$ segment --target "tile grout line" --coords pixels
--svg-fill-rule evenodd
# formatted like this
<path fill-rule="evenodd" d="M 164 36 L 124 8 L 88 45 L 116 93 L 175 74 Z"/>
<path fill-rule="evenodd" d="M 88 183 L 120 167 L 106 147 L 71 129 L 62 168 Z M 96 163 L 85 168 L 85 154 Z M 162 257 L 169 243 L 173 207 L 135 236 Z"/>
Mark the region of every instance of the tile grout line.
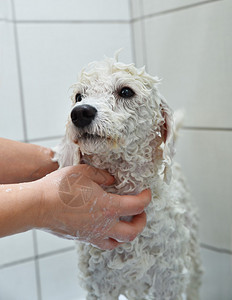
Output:
<path fill-rule="evenodd" d="M 21 264 L 30 262 L 34 261 L 35 257 L 34 256 L 32 257 L 28 257 L 24 259 L 19 259 L 21 260 L 14 261 L 0 265 L 0 270 L 3 269 L 14 266 Z"/>
<path fill-rule="evenodd" d="M 202 127 L 198 126 L 200 127 L 196 126 L 184 126 L 180 129 L 187 130 L 191 130 L 206 131 L 212 131 L 231 132 L 232 130 L 232 128 L 228 128 L 224 127 L 225 128 L 221 127 L 223 128 L 217 127 Z"/>
<path fill-rule="evenodd" d="M 38 300 L 42 300 L 41 282 L 40 275 L 39 261 L 38 254 L 38 250 L 37 235 L 36 230 L 33 230 L 33 242 L 35 257 L 34 261 L 35 267 L 36 287 L 37 285 L 37 298 Z"/>
<path fill-rule="evenodd" d="M 130 21 L 132 22 L 136 22 L 141 20 L 144 19 L 152 18 L 162 16 L 164 15 L 173 13 L 178 12 L 184 10 L 190 9 L 196 7 L 202 6 L 208 4 L 221 1 L 225 1 L 223 0 L 207 0 L 205 1 L 193 4 L 191 4 L 184 6 L 179 7 L 171 9 L 168 9 L 160 12 L 148 14 L 147 15 L 143 15 L 140 17 L 135 18 Z"/>
<path fill-rule="evenodd" d="M 0 18 L 0 22 L 13 23 L 13 20 L 5 18 Z"/>
<path fill-rule="evenodd" d="M 161 12 L 150 14 L 140 17 L 134 18 L 132 17 L 128 20 L 122 20 L 118 19 L 112 20 L 109 19 L 103 20 L 58 20 L 60 19 L 54 20 L 48 20 L 50 19 L 44 20 L 16 20 L 15 17 L 15 9 L 13 0 L 11 0 L 13 11 L 13 19 L 11 20 L 12 19 L 1 18 L 0 21 L 11 22 L 15 24 L 37 24 L 35 23 L 42 24 L 42 23 L 49 24 L 95 24 L 97 23 L 102 24 L 106 23 L 107 24 L 116 24 L 120 23 L 125 24 L 131 23 L 142 20 L 143 19 L 155 17 L 171 13 L 174 13 L 178 11 L 189 9 L 195 7 L 201 6 L 212 3 L 222 1 L 224 0 L 208 0 L 201 2 L 184 6 L 178 7 L 173 9 L 165 10 Z M 141 5 L 142 1 L 141 0 L 140 5 Z"/>
<path fill-rule="evenodd" d="M 36 259 L 41 259 L 50 257 L 61 254 L 73 251 L 74 249 L 75 251 L 75 246 L 70 246 L 65 248 L 57 250 L 56 250 L 42 254 L 40 254 L 30 257 L 16 261 L 15 261 L 1 265 L 0 266 L 0 270 L 6 268 L 21 264 L 34 261 Z"/>
<path fill-rule="evenodd" d="M 147 53 L 146 38 L 145 21 L 144 19 L 141 19 L 140 23 L 142 36 L 142 51 L 143 57 L 142 55 L 143 61 L 143 65 L 146 66 L 147 72 L 149 72 L 149 70 L 147 62 Z M 143 0 L 141 0 L 140 3 L 140 9 L 143 16 L 144 13 L 144 9 Z"/>
<path fill-rule="evenodd" d="M 27 131 L 26 120 L 25 105 L 23 89 L 22 77 L 22 73 L 20 59 L 19 46 L 18 37 L 17 26 L 14 20 L 15 20 L 16 16 L 15 11 L 14 0 L 11 0 L 12 11 L 13 19 L 14 36 L 15 46 L 16 57 L 17 65 L 17 69 L 19 86 L 20 98 L 21 104 L 22 122 L 23 127 L 24 141 L 27 142 L 28 140 Z"/>
<path fill-rule="evenodd" d="M 201 248 L 202 248 L 215 252 L 219 253 L 224 254 L 232 255 L 232 250 L 225 249 L 221 248 L 218 248 L 214 246 L 209 245 L 202 243 L 200 243 Z"/>
<path fill-rule="evenodd" d="M 46 141 L 58 139 L 62 139 L 64 137 L 64 133 L 63 135 L 53 136 L 46 137 L 34 138 L 28 139 L 28 142 L 31 143 L 31 142 L 34 143 L 32 142 Z"/>
<path fill-rule="evenodd" d="M 89 19 L 83 20 L 58 20 L 60 19 L 55 20 L 51 20 L 47 19 L 48 20 L 19 20 L 11 21 L 17 24 L 117 24 L 121 23 L 122 24 L 126 24 L 131 23 L 131 20 L 87 20 Z"/>
<path fill-rule="evenodd" d="M 128 0 L 129 9 L 130 13 L 130 34 L 131 38 L 130 39 L 132 50 L 132 55 L 133 63 L 134 61 L 135 65 L 137 65 L 135 51 L 136 53 L 135 46 L 134 27 L 133 23 L 131 21 L 133 17 L 132 12 L 132 0 Z"/>

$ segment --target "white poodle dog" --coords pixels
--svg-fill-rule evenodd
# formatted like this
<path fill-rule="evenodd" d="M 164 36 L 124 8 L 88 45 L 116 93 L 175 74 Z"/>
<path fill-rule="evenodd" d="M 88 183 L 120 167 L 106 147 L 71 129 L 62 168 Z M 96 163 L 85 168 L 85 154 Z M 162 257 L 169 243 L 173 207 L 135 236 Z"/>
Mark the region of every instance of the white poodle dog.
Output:
<path fill-rule="evenodd" d="M 101 250 L 89 244 L 79 243 L 79 265 L 88 294 L 87 299 L 112 300 L 118 299 L 119 295 L 123 295 L 129 299 L 139 300 L 148 299 L 167 300 L 182 299 L 194 300 L 199 299 L 199 291 L 201 271 L 198 236 L 198 218 L 195 209 L 190 200 L 190 195 L 179 165 L 173 162 L 175 133 L 172 111 L 157 90 L 158 78 L 148 75 L 143 68 L 139 69 L 135 68 L 134 64 L 126 64 L 120 63 L 115 59 L 106 58 L 102 61 L 89 64 L 88 68 L 82 70 L 72 96 L 73 106 L 68 120 L 66 135 L 63 141 L 56 149 L 56 157 L 61 167 L 81 163 L 85 163 L 101 169 L 107 169 L 116 179 L 114 186 L 106 187 L 106 191 L 119 194 L 136 194 L 147 188 L 152 190 L 152 200 L 147 209 L 147 224 L 144 230 L 134 241 L 126 243 L 113 250 Z"/>

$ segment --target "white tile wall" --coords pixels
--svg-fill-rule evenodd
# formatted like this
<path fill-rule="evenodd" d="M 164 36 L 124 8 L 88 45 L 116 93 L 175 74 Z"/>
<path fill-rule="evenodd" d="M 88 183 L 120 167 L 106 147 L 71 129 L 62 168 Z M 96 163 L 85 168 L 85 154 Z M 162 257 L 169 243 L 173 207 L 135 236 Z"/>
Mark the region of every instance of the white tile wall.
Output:
<path fill-rule="evenodd" d="M 73 252 L 69 252 L 45 258 L 39 260 L 40 270 L 41 285 L 42 297 L 43 300 L 60 300 L 73 299 L 80 300 L 85 299 L 85 291 L 83 291 L 78 282 L 77 263 L 77 256 L 76 251 L 71 251 Z"/>
<path fill-rule="evenodd" d="M 161 90 L 171 105 L 175 108 L 183 107 L 187 110 L 186 123 L 187 126 L 225 127 L 232 127 L 232 120 L 231 116 L 232 106 L 231 96 L 232 92 L 231 78 L 232 62 L 231 49 L 232 51 L 232 41 L 231 36 L 232 20 L 231 15 L 232 7 L 232 1 L 219 1 L 179 11 L 174 13 L 152 18 L 145 19 L 147 59 L 149 72 L 164 78 Z"/>
<path fill-rule="evenodd" d="M 15 4 L 16 12 L 16 19 L 19 20 L 61 20 L 65 21 L 72 20 L 79 21 L 88 20 L 92 21 L 96 20 L 125 21 L 129 20 L 130 15 L 129 6 L 129 0 L 100 0 L 96 1 L 90 0 L 68 0 L 70 1 L 62 0 L 39 0 L 41 1 L 33 0 L 14 0 Z"/>
<path fill-rule="evenodd" d="M 63 136 L 59 137 L 61 138 L 48 139 L 40 140 L 36 140 L 35 142 L 31 142 L 33 143 L 44 147 L 52 148 L 58 145 L 60 142 Z"/>
<path fill-rule="evenodd" d="M 139 18 L 143 16 L 143 12 L 141 8 L 143 7 L 142 5 L 142 1 L 140 0 L 130 0 L 131 4 L 130 2 L 131 6 L 131 13 L 132 19 L 134 19 Z"/>
<path fill-rule="evenodd" d="M 133 32 L 134 45 L 136 45 L 136 49 L 134 57 L 136 66 L 138 67 L 142 67 L 146 65 L 146 59 L 145 54 L 146 56 L 145 45 L 145 37 L 143 33 L 144 30 L 143 29 L 144 24 L 142 23 L 145 21 L 135 21 L 137 22 L 133 22 L 132 27 L 133 25 Z"/>
<path fill-rule="evenodd" d="M 136 65 L 141 66 L 147 62 L 149 72 L 164 78 L 162 90 L 168 101 L 175 108 L 184 107 L 187 111 L 185 125 L 196 127 L 231 127 L 231 89 L 230 81 L 232 69 L 231 56 L 231 0 L 216 1 L 192 0 L 130 0 L 85 0 L 45 0 L 0 0 L 0 135 L 13 139 L 24 140 L 21 100 L 25 102 L 26 122 L 29 140 L 47 147 L 55 146 L 60 140 L 55 138 L 63 135 L 70 104 L 68 87 L 76 80 L 77 74 L 81 67 L 90 61 L 102 58 L 104 54 L 112 56 L 116 49 L 123 47 L 124 51 L 119 55 L 122 61 L 131 62 L 134 50 Z M 228 254 L 202 249 L 202 253 L 205 273 L 202 291 L 202 300 L 231 300 L 232 262 L 231 245 L 231 191 L 230 186 L 231 170 L 231 131 L 220 131 L 196 130 L 182 130 L 178 143 L 177 157 L 183 167 L 200 209 L 201 217 L 201 239 L 203 243 L 222 249 L 227 249 Z M 7 300 L 35 299 L 42 300 L 80 300 L 85 299 L 85 294 L 77 282 L 77 260 L 75 250 L 66 251 L 74 246 L 73 242 L 62 240 L 41 231 L 35 233 L 37 244 L 33 244 L 32 231 L 0 240 L 0 299 Z M 23 88 L 23 99 L 20 98 L 19 77 L 16 55 L 14 25 L 17 29 Z M 13 18 L 11 3 L 14 3 L 17 22 L 10 22 Z M 130 14 L 134 19 L 146 16 L 130 23 Z M 22 263 L 23 259 L 30 260 L 26 263 Z"/>
<path fill-rule="evenodd" d="M 70 249 L 75 247 L 75 245 L 74 241 L 63 239 L 49 233 L 37 230 L 36 235 L 37 235 L 38 251 L 37 251 L 39 256 L 43 254 L 60 250 Z"/>
<path fill-rule="evenodd" d="M 132 1 L 135 54 L 137 64 L 147 63 L 148 71 L 153 74 L 164 78 L 161 90 L 173 108 L 186 108 L 185 125 L 194 128 L 182 130 L 177 145 L 177 160 L 181 162 L 182 167 L 187 177 L 201 215 L 200 230 L 201 242 L 217 248 L 202 249 L 202 255 L 205 272 L 201 294 L 201 299 L 205 300 L 232 299 L 231 283 L 232 279 L 232 258 L 231 219 L 232 207 L 231 203 L 232 193 L 231 187 L 232 137 L 231 99 L 232 91 L 230 80 L 232 73 L 232 65 L 231 52 L 232 48 L 231 21 L 232 2 L 227 0 L 221 1 L 188 1 L 170 0 L 165 1 L 157 0 Z M 211 130 L 202 128 L 211 126 Z M 218 127 L 222 130 L 212 130 Z M 145 36 L 145 43 L 142 42 Z"/>
<path fill-rule="evenodd" d="M 231 150 L 232 142 L 232 131 L 228 132 L 212 131 L 186 130 L 182 130 L 177 143 L 177 153 L 176 160 L 181 163 L 184 172 L 188 179 L 189 184 L 200 211 L 201 223 L 201 241 L 210 245 L 220 248 L 220 247 L 232 250 L 231 235 L 232 223 L 231 212 L 232 214 L 231 189 L 232 168 L 231 170 L 232 154 Z"/>
<path fill-rule="evenodd" d="M 23 132 L 22 115 L 18 75 L 17 68 L 16 53 L 14 35 L 14 25 L 9 22 L 0 21 L 0 101 L 1 105 L 0 114 L 0 136 L 13 139 L 20 140 L 24 138 Z M 4 0 L 0 1 L 1 5 Z"/>
<path fill-rule="evenodd" d="M 0 20 L 12 20 L 12 12 L 11 1 L 9 0 L 0 0 Z"/>
<path fill-rule="evenodd" d="M 143 0 L 144 12 L 145 17 L 147 15 L 158 13 L 166 11 L 183 7 L 184 7 L 189 5 L 198 4 L 206 1 L 204 0 L 164 0 L 166 1 L 160 0 Z"/>
<path fill-rule="evenodd" d="M 6 264 L 10 263 L 15 262 L 29 258 L 33 258 L 34 256 L 34 252 L 33 235 L 32 231 L 28 231 L 28 232 L 17 234 L 12 236 L 6 237 L 0 239 L 0 267 Z"/>
<path fill-rule="evenodd" d="M 37 295 L 36 277 L 35 272 L 34 261 L 29 262 L 2 269 L 0 269 L 0 300 L 38 300 Z"/>
<path fill-rule="evenodd" d="M 71 104 L 69 97 L 69 88 L 76 80 L 78 73 L 83 66 L 93 60 L 102 59 L 104 55 L 112 56 L 116 50 L 123 47 L 125 49 L 121 56 L 124 61 L 132 62 L 130 29 L 129 25 L 117 23 L 115 24 L 22 24 L 18 24 L 18 31 L 22 73 L 28 75 L 23 77 L 23 82 L 26 112 L 27 129 L 29 139 L 61 135 L 64 133 L 65 125 L 67 117 Z"/>
<path fill-rule="evenodd" d="M 201 250 L 202 255 L 204 270 L 203 283 L 201 291 L 201 300 L 232 300 L 232 284 L 231 286 L 232 278 L 232 255 L 224 254 L 211 251 L 205 249 Z"/>

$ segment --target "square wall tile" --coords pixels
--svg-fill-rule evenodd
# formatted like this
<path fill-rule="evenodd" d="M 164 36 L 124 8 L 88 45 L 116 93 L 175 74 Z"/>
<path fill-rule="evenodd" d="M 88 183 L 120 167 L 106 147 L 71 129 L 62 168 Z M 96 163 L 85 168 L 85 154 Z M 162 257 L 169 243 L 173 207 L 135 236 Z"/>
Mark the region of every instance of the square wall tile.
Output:
<path fill-rule="evenodd" d="M 76 81 L 77 75 L 85 65 L 94 60 L 103 58 L 105 54 L 112 57 L 117 49 L 125 48 L 119 58 L 127 62 L 131 62 L 132 58 L 131 49 L 131 41 L 130 26 L 127 24 L 96 24 L 18 24 L 18 30 L 21 62 L 25 103 L 28 138 L 30 139 L 64 135 L 65 130 L 65 126 L 71 106 L 70 93 L 70 87 Z"/>
<path fill-rule="evenodd" d="M 231 14 L 232 8 L 232 1 L 214 1 L 207 4 L 194 7 L 173 13 L 151 18 L 145 20 L 147 59 L 148 69 L 151 74 L 156 75 L 164 79 L 160 89 L 170 104 L 174 109 L 179 108 L 183 108 L 187 110 L 186 121 L 186 126 L 213 127 L 232 127 L 232 120 L 231 116 L 232 106 L 231 96 L 232 92 L 231 78 L 232 74 L 232 38 L 231 34 L 232 22 Z"/>
<path fill-rule="evenodd" d="M 5 300 L 37 300 L 37 291 L 35 271 L 35 264 L 34 261 L 20 264 L 2 269 L 0 269 L 0 299 Z"/>
<path fill-rule="evenodd" d="M 231 150 L 232 146 L 232 132 L 182 130 L 177 142 L 177 151 L 176 160 L 180 163 L 187 178 L 194 198 L 195 198 L 200 214 L 200 236 L 203 243 L 220 248 L 232 250 L 232 220 L 231 216 L 232 208 L 232 191 L 231 186 L 232 170 L 231 168 L 232 154 Z"/>
<path fill-rule="evenodd" d="M 188 6 L 189 5 L 195 4 L 199 4 L 203 2 L 205 2 L 205 0 L 165 0 L 166 1 L 160 0 L 141 0 L 143 1 L 144 11 L 144 15 L 148 15 L 162 12 Z"/>
<path fill-rule="evenodd" d="M 34 253 L 33 235 L 32 231 L 28 231 L 28 232 L 18 234 L 6 237 L 0 239 L 0 267 L 6 264 L 10 263 L 15 262 L 29 258 L 33 258 L 35 254 Z"/>
<path fill-rule="evenodd" d="M 232 284 L 231 286 L 232 278 L 232 255 L 214 252 L 206 249 L 201 249 L 203 264 L 204 272 L 203 281 L 201 291 L 201 300 L 217 300 L 221 299 L 226 300 L 232 300 Z"/>
<path fill-rule="evenodd" d="M 0 0 L 0 22 L 1 20 L 5 20 L 7 21 L 12 20 L 12 11 L 11 0 Z"/>
<path fill-rule="evenodd" d="M 0 21 L 0 100 L 1 104 L 0 115 L 0 136 L 2 137 L 19 140 L 24 140 L 22 117 L 22 113 L 20 95 L 19 83 L 17 66 L 16 55 L 15 43 L 14 36 L 14 27 L 13 23 Z M 4 2 L 2 0 L 0 3 Z"/>
<path fill-rule="evenodd" d="M 73 250 L 75 246 L 75 242 L 70 240 L 63 239 L 54 235 L 38 230 L 37 229 L 36 236 L 37 234 L 37 239 L 38 255 L 44 254 L 55 251 L 73 248 Z"/>
<path fill-rule="evenodd" d="M 86 292 L 81 288 L 78 282 L 77 253 L 76 255 L 76 251 L 72 251 L 50 257 L 47 257 L 39 260 L 42 297 L 43 300 L 58 300 L 71 299 L 80 300 L 85 299 Z"/>
<path fill-rule="evenodd" d="M 41 1 L 33 0 L 15 0 L 16 16 L 17 20 L 64 20 L 62 21 L 73 20 L 83 21 L 86 20 L 120 20 L 125 21 L 129 20 L 130 16 L 129 7 L 129 0 L 97 0 L 99 1 L 91 0 L 68 0 L 70 1 L 62 0 L 39 0 Z"/>

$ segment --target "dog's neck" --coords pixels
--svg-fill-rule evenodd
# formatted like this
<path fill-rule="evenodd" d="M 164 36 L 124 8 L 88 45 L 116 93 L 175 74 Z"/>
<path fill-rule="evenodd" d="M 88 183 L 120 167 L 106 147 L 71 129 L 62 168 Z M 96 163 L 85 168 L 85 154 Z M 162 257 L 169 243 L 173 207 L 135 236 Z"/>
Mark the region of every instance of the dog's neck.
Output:
<path fill-rule="evenodd" d="M 147 188 L 152 188 L 157 181 L 160 180 L 160 175 L 162 166 L 162 160 L 160 156 L 160 151 L 155 142 L 151 142 L 148 146 L 144 148 L 138 147 L 133 151 L 125 151 L 125 149 L 122 151 L 114 152 L 116 151 L 109 152 L 102 154 L 91 154 L 93 155 L 82 154 L 81 162 L 86 163 L 95 167 L 106 170 L 115 177 L 115 183 L 110 187 L 106 187 L 106 191 L 119 194 L 136 194 Z M 156 147 L 157 151 L 153 151 Z"/>

